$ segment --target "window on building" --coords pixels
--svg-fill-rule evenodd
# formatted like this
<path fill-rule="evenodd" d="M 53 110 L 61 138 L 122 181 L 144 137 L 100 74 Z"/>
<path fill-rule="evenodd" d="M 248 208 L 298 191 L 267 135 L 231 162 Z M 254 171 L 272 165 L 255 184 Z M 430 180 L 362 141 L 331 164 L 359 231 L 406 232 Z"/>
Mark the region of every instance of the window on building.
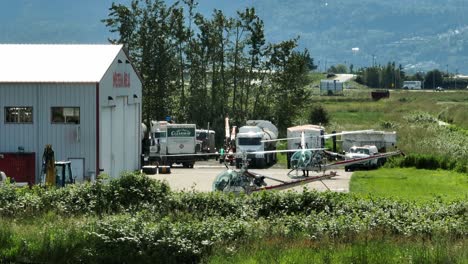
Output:
<path fill-rule="evenodd" d="M 33 108 L 31 107 L 5 107 L 5 123 L 33 123 Z"/>
<path fill-rule="evenodd" d="M 78 107 L 52 107 L 51 110 L 51 114 L 52 118 L 51 122 L 57 124 L 80 124 L 80 108 Z"/>

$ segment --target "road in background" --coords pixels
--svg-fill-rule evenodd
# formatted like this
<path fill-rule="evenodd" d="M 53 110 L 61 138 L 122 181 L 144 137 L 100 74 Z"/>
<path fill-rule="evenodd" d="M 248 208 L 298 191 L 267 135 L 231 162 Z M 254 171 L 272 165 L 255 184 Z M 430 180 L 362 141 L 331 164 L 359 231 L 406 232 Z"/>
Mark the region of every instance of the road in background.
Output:
<path fill-rule="evenodd" d="M 336 74 L 336 77 L 332 79 L 342 82 L 345 82 L 351 80 L 357 76 L 354 74 Z"/>
<path fill-rule="evenodd" d="M 172 167 L 170 174 L 160 174 L 148 175 L 151 179 L 166 180 L 172 189 L 179 191 L 184 190 L 188 191 L 192 190 L 205 192 L 212 191 L 212 185 L 217 175 L 226 170 L 226 167 L 215 161 L 205 161 L 203 162 L 197 162 L 193 168 Z M 337 172 L 337 176 L 330 179 L 323 180 L 323 182 L 314 182 L 306 184 L 289 189 L 289 190 L 302 191 L 304 187 L 320 191 L 326 191 L 328 187 L 331 191 L 342 192 L 349 192 L 349 183 L 352 173 L 341 170 L 333 170 Z M 291 181 L 292 179 L 287 176 L 289 170 L 278 168 L 268 168 L 266 169 L 249 169 L 253 172 L 285 181 Z M 280 183 L 265 178 L 265 182 L 269 185 L 275 185 Z M 310 176 L 317 175 L 311 172 Z M 235 169 L 234 167 L 230 167 L 230 169 Z"/>

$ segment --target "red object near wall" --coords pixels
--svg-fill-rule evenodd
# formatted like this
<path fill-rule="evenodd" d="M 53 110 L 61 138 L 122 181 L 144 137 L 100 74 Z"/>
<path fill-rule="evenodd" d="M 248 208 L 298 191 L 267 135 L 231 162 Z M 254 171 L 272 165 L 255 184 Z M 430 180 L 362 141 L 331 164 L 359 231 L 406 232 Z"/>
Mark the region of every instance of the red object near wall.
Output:
<path fill-rule="evenodd" d="M 17 182 L 28 182 L 29 185 L 33 185 L 35 182 L 35 153 L 0 153 L 0 171 L 2 171 L 9 177 L 13 179 Z"/>

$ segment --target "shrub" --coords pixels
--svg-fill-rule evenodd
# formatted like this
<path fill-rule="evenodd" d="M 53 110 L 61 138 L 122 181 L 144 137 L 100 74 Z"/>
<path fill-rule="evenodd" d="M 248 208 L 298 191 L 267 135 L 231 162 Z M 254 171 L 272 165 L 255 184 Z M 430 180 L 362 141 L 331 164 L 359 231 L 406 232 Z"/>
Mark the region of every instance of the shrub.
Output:
<path fill-rule="evenodd" d="M 5 184 L 0 187 L 0 216 L 28 216 L 53 211 L 63 215 L 93 214 L 112 213 L 116 213 L 129 210 L 136 211 L 143 207 L 152 206 L 157 210 L 163 212 L 170 206 L 165 203 L 170 192 L 169 186 L 165 183 L 149 179 L 147 176 L 137 173 L 127 173 L 117 179 L 113 179 L 106 183 L 101 180 L 91 183 L 68 185 L 63 188 L 44 188 L 39 186 L 35 186 L 31 189 L 27 188 L 17 188 L 11 184 Z"/>
<path fill-rule="evenodd" d="M 124 208 L 131 207 L 139 208 L 141 204 L 148 204 L 164 206 L 163 203 L 170 191 L 168 184 L 153 180 L 143 174 L 137 173 L 124 173 L 121 177 L 110 181 L 108 191 L 104 193 L 105 197 L 104 200 L 115 207 L 123 206 Z"/>
<path fill-rule="evenodd" d="M 310 113 L 309 115 L 309 119 L 308 121 L 312 124 L 319 124 L 324 125 L 324 126 L 329 124 L 330 120 L 329 115 L 326 109 L 321 105 L 317 105 L 312 108 Z"/>
<path fill-rule="evenodd" d="M 260 192 L 249 196 L 218 193 L 200 193 L 194 192 L 172 193 L 164 183 L 148 181 L 145 175 L 132 174 L 106 183 L 99 181 L 95 184 L 75 185 L 60 189 L 28 189 L 14 190 L 7 186 L 0 186 L 0 194 L 4 194 L 1 206 L 17 212 L 6 219 L 0 219 L 0 262 L 73 262 L 96 263 L 192 263 L 201 261 L 216 246 L 228 246 L 234 243 L 271 236 L 307 238 L 311 240 L 326 239 L 352 241 L 356 237 L 373 233 L 400 236 L 418 236 L 429 239 L 440 234 L 453 238 L 465 238 L 468 233 L 466 217 L 468 205 L 466 200 L 447 202 L 436 200 L 426 203 L 407 202 L 373 197 L 363 198 L 348 194 L 328 192 L 322 193 L 306 190 L 302 193 L 292 192 Z M 40 214 L 23 217 L 20 212 L 30 212 L 36 210 Z M 33 210 L 27 211 L 26 201 L 34 201 Z M 97 218 L 94 214 L 100 210 L 102 214 Z M 84 213 L 81 217 L 68 215 Z M 78 203 L 76 207 L 69 204 L 74 202 Z M 431 160 L 426 158 L 421 164 Z M 102 198 L 102 204 L 97 203 Z"/>
<path fill-rule="evenodd" d="M 393 157 L 389 159 L 385 165 L 385 167 L 391 168 L 394 167 L 414 167 L 420 169 L 425 169 L 434 170 L 438 169 L 449 170 L 453 170 L 462 173 L 468 172 L 468 162 L 465 160 L 456 160 L 452 158 L 445 156 L 428 155 L 418 154 L 410 154 L 403 157 Z"/>

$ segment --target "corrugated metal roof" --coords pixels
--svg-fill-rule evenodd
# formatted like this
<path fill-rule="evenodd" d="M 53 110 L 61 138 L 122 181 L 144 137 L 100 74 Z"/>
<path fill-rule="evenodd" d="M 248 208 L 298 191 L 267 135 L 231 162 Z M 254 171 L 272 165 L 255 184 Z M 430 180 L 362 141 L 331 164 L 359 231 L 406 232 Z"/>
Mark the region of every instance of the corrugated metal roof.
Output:
<path fill-rule="evenodd" d="M 112 45 L 108 44 L 92 45 L 62 44 L 0 44 L 0 83 L 42 83 L 99 82 L 121 49 L 123 45 Z"/>

